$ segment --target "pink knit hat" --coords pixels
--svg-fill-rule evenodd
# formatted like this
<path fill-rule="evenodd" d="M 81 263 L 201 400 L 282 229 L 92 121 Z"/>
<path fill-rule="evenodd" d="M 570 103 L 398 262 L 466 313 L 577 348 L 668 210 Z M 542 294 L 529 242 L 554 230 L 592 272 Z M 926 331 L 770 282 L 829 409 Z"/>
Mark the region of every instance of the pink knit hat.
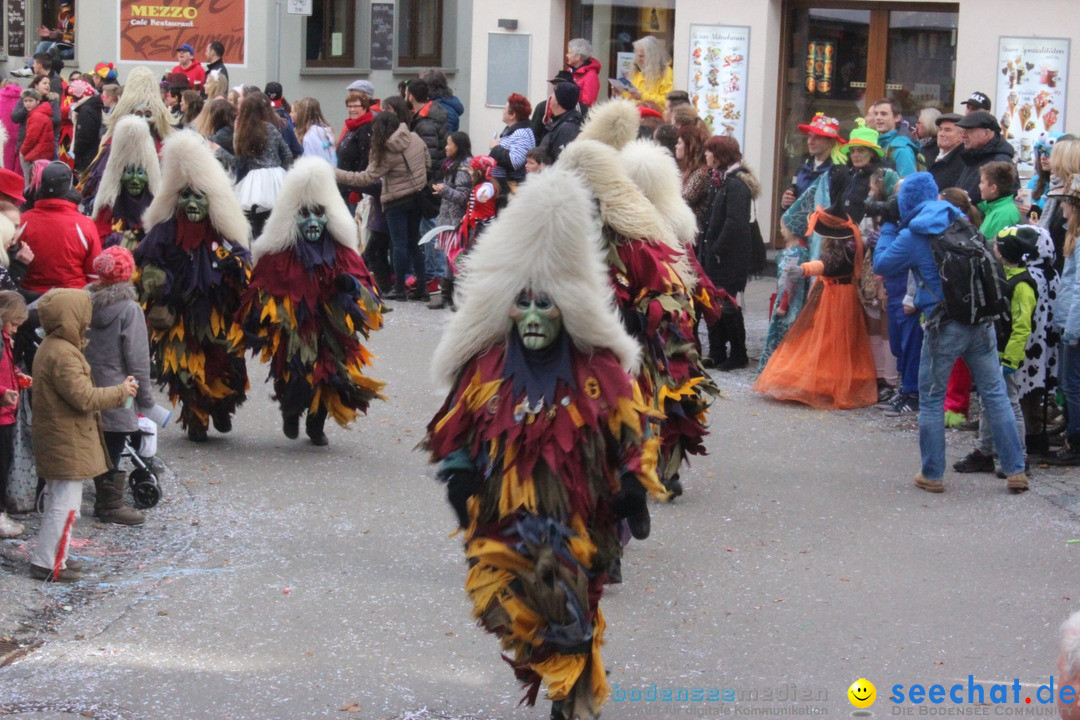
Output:
<path fill-rule="evenodd" d="M 134 260 L 131 252 L 120 246 L 111 246 L 102 251 L 93 262 L 93 268 L 101 284 L 115 284 L 129 281 L 134 271 Z"/>

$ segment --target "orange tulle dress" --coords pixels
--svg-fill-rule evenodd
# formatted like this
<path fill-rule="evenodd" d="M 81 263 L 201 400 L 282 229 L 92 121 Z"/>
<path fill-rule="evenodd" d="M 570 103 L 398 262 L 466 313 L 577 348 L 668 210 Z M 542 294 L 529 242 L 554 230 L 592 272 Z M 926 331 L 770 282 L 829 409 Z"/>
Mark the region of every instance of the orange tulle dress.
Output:
<path fill-rule="evenodd" d="M 780 400 L 799 402 L 823 410 L 846 409 L 870 406 L 878 401 L 877 373 L 866 330 L 862 306 L 857 295 L 858 269 L 862 268 L 862 245 L 858 230 L 852 223 L 819 212 L 817 227 L 819 234 L 826 223 L 830 237 L 824 234 L 821 260 L 803 263 L 804 275 L 819 277 L 796 321 L 768 361 L 752 389 Z"/>

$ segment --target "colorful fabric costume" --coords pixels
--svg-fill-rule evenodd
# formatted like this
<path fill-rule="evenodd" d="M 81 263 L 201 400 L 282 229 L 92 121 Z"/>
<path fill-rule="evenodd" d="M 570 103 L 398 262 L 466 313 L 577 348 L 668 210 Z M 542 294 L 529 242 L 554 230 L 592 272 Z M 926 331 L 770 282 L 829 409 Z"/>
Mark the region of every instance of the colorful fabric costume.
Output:
<path fill-rule="evenodd" d="M 221 433 L 231 429 L 231 416 L 246 397 L 248 386 L 243 332 L 235 317 L 249 278 L 248 225 L 230 189 L 229 180 L 200 135 L 186 130 L 167 139 L 163 148 L 163 187 L 145 214 L 147 234 L 134 253 L 140 272 L 140 289 L 151 331 L 152 358 L 159 383 L 167 388 L 172 402 L 182 401 L 181 421 L 192 441 L 204 441 L 210 419 Z"/>
<path fill-rule="evenodd" d="M 807 283 L 805 278 L 793 276 L 789 270 L 786 276 L 785 269 L 809 262 L 809 249 L 804 243 L 779 251 L 775 258 L 778 277 L 777 291 L 770 300 L 770 319 L 758 368 L 759 373 L 763 370 L 772 354 L 794 323 L 805 302 L 807 293 Z"/>
<path fill-rule="evenodd" d="M 160 163 L 156 147 L 147 124 L 141 118 L 131 116 L 119 119 L 94 203 L 92 215 L 103 247 L 121 245 L 132 252 L 144 238 L 143 215 L 161 186 Z"/>
<path fill-rule="evenodd" d="M 809 262 L 792 269 L 795 277 L 821 275 L 821 281 L 814 284 L 804 308 L 780 345 L 776 348 L 752 389 L 780 400 L 797 401 L 818 409 L 846 409 L 871 405 L 877 402 L 876 370 L 868 339 L 863 311 L 856 289 L 863 262 L 863 250 L 859 231 L 848 218 L 843 220 L 819 210 L 810 220 L 810 228 L 823 237 L 821 260 Z"/>
<path fill-rule="evenodd" d="M 641 456 L 647 411 L 627 371 L 636 371 L 637 346 L 621 326 L 605 276 L 606 265 L 589 196 L 576 175 L 554 167 L 525 184 L 471 252 L 459 297 L 459 305 L 434 356 L 436 377 L 453 385 L 448 398 L 429 425 L 425 442 L 465 532 L 465 549 L 469 565 L 466 587 L 481 626 L 499 637 L 505 658 L 527 690 L 523 702 L 534 704 L 542 684 L 553 703 L 552 718 L 596 718 L 610 691 L 600 651 L 606 628 L 599 604 L 609 567 L 622 554 L 617 531 L 619 518 L 645 508 L 644 487 L 657 482 Z M 544 312 L 562 317 L 535 331 L 529 314 Z"/>
<path fill-rule="evenodd" d="M 372 279 L 357 250 L 357 228 L 337 188 L 331 166 L 319 158 L 301 158 L 290 170 L 262 235 L 253 243 L 253 272 L 238 315 L 251 350 L 261 353 L 261 360 L 270 364 L 270 375 L 289 437 L 296 437 L 298 417 L 308 411 L 307 431 L 316 444 L 326 444 L 322 428 L 327 414 L 344 427 L 355 419 L 357 412 L 366 412 L 371 400 L 378 397 L 383 384 L 363 374 L 373 357 L 359 341 L 381 327 L 380 303 Z"/>
<path fill-rule="evenodd" d="M 617 100 L 595 106 L 579 138 L 563 151 L 558 164 L 582 176 L 593 198 L 599 202 L 603 245 L 608 254 L 609 275 L 626 329 L 641 343 L 644 351 L 638 381 L 642 393 L 654 410 L 654 432 L 647 445 L 648 464 L 654 457 L 662 483 L 676 495 L 682 492 L 679 470 L 687 454 L 703 454 L 708 397 L 719 393 L 703 369 L 694 336 L 694 311 L 691 297 L 697 279 L 685 251 L 676 220 L 669 219 L 674 203 L 657 205 L 655 200 L 670 196 L 680 203 L 688 220 L 694 215 L 681 199 L 677 168 L 671 159 L 666 167 L 648 162 L 640 145 L 632 143 L 638 115 L 632 103 Z M 661 497 L 664 492 L 649 488 Z"/>

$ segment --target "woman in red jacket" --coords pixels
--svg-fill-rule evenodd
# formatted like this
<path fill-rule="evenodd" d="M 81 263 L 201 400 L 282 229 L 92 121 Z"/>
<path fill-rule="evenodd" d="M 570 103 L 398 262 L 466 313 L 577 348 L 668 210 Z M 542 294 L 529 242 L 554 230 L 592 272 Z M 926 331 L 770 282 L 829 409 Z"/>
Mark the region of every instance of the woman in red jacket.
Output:
<path fill-rule="evenodd" d="M 30 169 L 34 161 L 39 159 L 50 160 L 55 159 L 55 136 L 52 123 L 52 107 L 50 103 L 42 103 L 40 94 L 36 90 L 28 89 L 22 93 L 22 101 L 28 113 L 26 124 L 26 133 L 20 152 L 25 176 L 28 183 L 30 176 Z"/>

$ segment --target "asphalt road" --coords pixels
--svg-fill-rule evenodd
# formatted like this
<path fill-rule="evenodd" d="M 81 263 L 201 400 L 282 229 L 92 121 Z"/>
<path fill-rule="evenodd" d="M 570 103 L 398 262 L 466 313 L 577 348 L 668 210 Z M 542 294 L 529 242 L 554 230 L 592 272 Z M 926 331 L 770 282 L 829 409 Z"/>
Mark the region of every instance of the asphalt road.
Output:
<path fill-rule="evenodd" d="M 465 566 L 451 514 L 423 454 L 414 449 L 441 398 L 426 367 L 447 314 L 399 303 L 374 341 L 377 377 L 388 380 L 387 399 L 348 430 L 331 427 L 329 449 L 283 438 L 263 368 L 252 363 L 253 392 L 229 435 L 195 447 L 173 427 L 162 436 L 160 455 L 169 465 L 165 500 L 140 530 L 101 527 L 84 517 L 76 534 L 86 539 L 77 552 L 91 563 L 87 580 L 75 589 L 35 585 L 25 577 L 25 543 L 3 543 L 0 630 L 40 645 L 0 671 L 0 715 L 23 718 L 398 718 L 548 718 L 547 704 L 518 709 L 521 694 L 492 637 L 473 625 L 463 587 Z M 946 476 L 947 493 L 932 496 L 913 487 L 918 458 L 913 419 L 885 420 L 874 410 L 830 414 L 764 400 L 748 392 L 753 375 L 746 370 L 719 377 L 724 393 L 711 412 L 710 454 L 683 476 L 688 493 L 670 506 L 655 507 L 652 538 L 628 547 L 622 586 L 611 587 L 601 602 L 609 625 L 604 655 L 614 687 L 625 693 L 685 687 L 737 698 L 726 702 L 609 702 L 605 718 L 701 717 L 796 708 L 794 714 L 851 715 L 846 688 L 862 676 L 878 686 L 875 716 L 892 715 L 891 686 L 976 681 L 1022 683 L 1021 701 L 1055 673 L 1057 625 L 1080 604 L 1076 570 L 1080 524 L 1073 510 L 1075 482 L 1068 471 L 1038 471 L 1034 491 L 1014 497 L 992 476 Z M 760 345 L 769 281 L 757 281 L 749 293 L 750 331 Z M 966 452 L 974 436 L 956 433 L 949 440 L 950 460 Z"/>

